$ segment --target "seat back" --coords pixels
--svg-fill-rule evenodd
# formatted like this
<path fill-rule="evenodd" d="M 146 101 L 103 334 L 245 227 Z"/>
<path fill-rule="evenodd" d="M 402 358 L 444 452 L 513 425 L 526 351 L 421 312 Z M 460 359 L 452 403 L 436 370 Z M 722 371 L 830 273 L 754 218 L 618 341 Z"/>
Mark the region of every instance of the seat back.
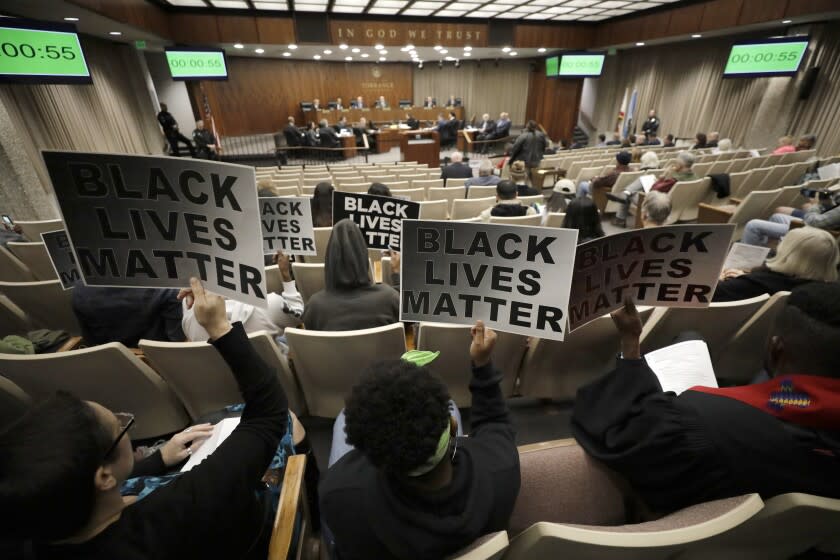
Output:
<path fill-rule="evenodd" d="M 706 308 L 656 308 L 643 328 L 641 336 L 642 351 L 646 353 L 672 344 L 675 337 L 686 331 L 694 331 L 700 334 L 707 344 L 713 361 L 720 355 L 724 345 L 766 302 L 770 298 L 766 293 L 753 298 L 731 302 L 712 303 Z"/>
<path fill-rule="evenodd" d="M 507 217 L 491 216 L 490 223 L 496 223 L 514 225 L 533 225 L 537 226 L 541 225 L 542 217 L 540 214 L 529 215 L 512 217 Z"/>
<path fill-rule="evenodd" d="M 32 399 L 17 385 L 4 377 L 0 376 L 0 431 L 23 415 L 31 404 Z"/>
<path fill-rule="evenodd" d="M 758 188 L 762 190 L 766 190 L 779 188 L 783 186 L 782 180 L 794 166 L 794 164 L 790 164 L 788 165 L 777 165 L 771 168 L 769 172 L 764 176 Z"/>
<path fill-rule="evenodd" d="M 37 242 L 42 241 L 41 234 L 48 232 L 64 229 L 65 227 L 61 219 L 53 219 L 52 220 L 34 221 L 16 221 L 15 223 L 21 227 L 22 231 L 22 235 L 32 242 Z"/>
<path fill-rule="evenodd" d="M 446 384 L 451 397 L 459 407 L 471 407 L 471 395 L 468 384 L 472 378 L 469 351 L 471 339 L 470 326 L 439 323 L 420 322 L 418 330 L 416 347 L 421 350 L 440 351 L 440 356 L 427 367 Z M 507 397 L 514 394 L 519 368 L 526 350 L 527 337 L 499 331 L 492 357 L 494 366 L 504 375 L 501 384 L 503 395 Z"/>
<path fill-rule="evenodd" d="M 351 183 L 340 183 L 336 188 L 336 190 L 343 192 L 358 194 L 366 194 L 370 187 L 370 183 Z"/>
<path fill-rule="evenodd" d="M 740 239 L 743 230 L 749 220 L 754 219 L 766 219 L 769 217 L 766 212 L 779 193 L 778 189 L 767 191 L 750 191 L 735 209 L 728 222 L 736 224 L 736 228 L 732 235 L 734 240 Z"/>
<path fill-rule="evenodd" d="M 445 200 L 437 200 L 433 201 L 429 201 L 421 202 L 419 217 L 420 219 L 431 220 L 445 220 L 449 219 L 449 201 Z"/>
<path fill-rule="evenodd" d="M 562 227 L 565 217 L 565 213 L 557 212 L 549 212 L 546 220 L 545 227 Z"/>
<path fill-rule="evenodd" d="M 316 255 L 303 256 L 303 261 L 308 264 L 317 263 L 324 263 L 326 254 L 326 251 L 332 231 L 332 227 L 313 227 L 316 252 Z"/>
<path fill-rule="evenodd" d="M 272 190 L 275 196 L 300 196 L 300 191 L 299 187 L 295 186 L 273 186 Z"/>
<path fill-rule="evenodd" d="M 454 554 L 446 557 L 445 560 L 500 560 L 503 556 L 504 552 L 507 547 L 509 542 L 507 532 L 500 531 L 480 537 L 468 546 Z"/>
<path fill-rule="evenodd" d="M 5 247 L 0 244 L 0 281 L 5 282 L 30 282 L 36 280 L 33 274 L 28 268 L 18 257 L 13 254 Z"/>
<path fill-rule="evenodd" d="M 473 199 L 479 198 L 494 197 L 496 196 L 496 186 L 488 186 L 479 185 L 475 186 L 471 186 L 467 191 L 468 198 Z"/>
<path fill-rule="evenodd" d="M 120 343 L 110 343 L 90 348 L 58 353 L 35 355 L 22 355 L 0 354 L 0 374 L 15 383 L 35 400 L 43 399 L 59 390 L 68 391 L 83 399 L 97 402 L 115 412 L 131 412 L 138 418 L 131 434 L 134 439 L 151 438 L 181 430 L 189 421 L 189 417 L 183 406 L 169 387 L 158 374 Z"/>
<path fill-rule="evenodd" d="M 730 172 L 729 176 L 730 178 L 730 197 L 742 199 L 747 195 L 746 187 L 749 183 L 747 181 L 751 172 L 745 171 L 743 172 Z"/>
<path fill-rule="evenodd" d="M 316 293 L 324 289 L 325 285 L 325 265 L 322 263 L 310 263 L 292 263 L 292 270 L 296 283 L 298 289 L 305 303 Z"/>
<path fill-rule="evenodd" d="M 427 191 L 426 199 L 429 201 L 440 200 L 446 200 L 451 209 L 452 201 L 456 199 L 465 199 L 465 190 L 463 186 L 459 187 L 430 187 Z"/>
<path fill-rule="evenodd" d="M 619 174 L 613 186 L 612 191 L 613 194 L 618 194 L 622 192 L 634 181 L 643 175 L 651 173 L 648 171 L 627 171 Z M 605 209 L 605 213 L 614 213 L 618 211 L 619 207 L 619 203 L 612 201 L 608 201 Z"/>
<path fill-rule="evenodd" d="M 412 188 L 423 188 L 428 190 L 430 188 L 444 188 L 444 179 L 438 178 L 433 179 L 416 179 L 412 180 L 411 184 Z"/>
<path fill-rule="evenodd" d="M 8 242 L 6 246 L 10 251 L 24 263 L 37 280 L 53 280 L 58 277 L 43 242 Z"/>
<path fill-rule="evenodd" d="M 392 193 L 395 197 L 399 196 L 402 197 L 406 197 L 409 201 L 421 202 L 425 200 L 425 189 L 421 188 L 414 189 L 392 189 Z"/>
<path fill-rule="evenodd" d="M 485 210 L 492 207 L 496 204 L 496 197 L 485 197 L 487 198 L 465 199 L 453 199 L 452 206 L 451 219 L 456 220 L 473 218 L 478 216 Z"/>
<path fill-rule="evenodd" d="M 710 193 L 711 179 L 705 176 L 704 178 L 690 181 L 682 181 L 675 184 L 670 191 L 672 210 L 665 223 L 669 225 L 679 222 L 692 221 L 697 219 L 700 202 Z"/>
<path fill-rule="evenodd" d="M 767 346 L 772 328 L 779 313 L 785 305 L 790 292 L 778 292 L 770 297 L 730 338 L 722 347 L 721 351 L 714 364 L 714 369 L 716 377 L 739 384 L 748 383 L 761 369 L 764 365 L 764 350 Z"/>
<path fill-rule="evenodd" d="M 47 281 L 25 282 L 0 282 L 0 292 L 6 295 L 12 302 L 26 313 L 34 323 L 44 328 L 65 330 L 72 334 L 81 335 L 81 328 L 72 309 L 72 290 L 63 290 L 59 279 Z"/>
<path fill-rule="evenodd" d="M 345 398 L 370 364 L 379 361 L 400 358 L 405 352 L 405 334 L 402 322 L 390 325 L 360 330 L 329 332 L 287 328 L 285 332 L 290 348 L 290 357 L 306 402 L 307 408 L 311 415 L 323 417 L 336 417 L 343 407 Z"/>
<path fill-rule="evenodd" d="M 28 316 L 23 311 L 4 295 L 0 292 L 0 338 L 9 335 L 22 335 L 31 330 L 32 326 Z"/>

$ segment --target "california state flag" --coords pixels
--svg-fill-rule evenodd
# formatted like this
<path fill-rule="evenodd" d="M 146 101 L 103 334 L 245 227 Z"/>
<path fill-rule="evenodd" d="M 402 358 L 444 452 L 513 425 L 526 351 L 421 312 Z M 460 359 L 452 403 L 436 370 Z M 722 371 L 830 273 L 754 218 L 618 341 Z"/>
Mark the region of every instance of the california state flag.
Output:
<path fill-rule="evenodd" d="M 628 101 L 629 88 L 625 88 L 625 92 L 623 98 L 617 118 L 616 124 L 615 131 L 621 133 L 622 127 L 622 123 L 626 116 Z"/>

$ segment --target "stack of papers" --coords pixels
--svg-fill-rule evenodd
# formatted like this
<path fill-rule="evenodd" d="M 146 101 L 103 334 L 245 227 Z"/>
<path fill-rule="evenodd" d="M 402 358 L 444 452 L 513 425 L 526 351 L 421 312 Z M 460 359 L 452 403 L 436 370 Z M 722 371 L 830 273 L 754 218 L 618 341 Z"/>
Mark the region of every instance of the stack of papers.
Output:
<path fill-rule="evenodd" d="M 694 386 L 718 387 L 707 345 L 704 341 L 692 340 L 673 345 L 648 353 L 644 357 L 648 365 L 657 377 L 664 392 L 672 391 L 679 394 Z"/>
<path fill-rule="evenodd" d="M 230 435 L 240 422 L 240 417 L 228 418 L 221 421 L 215 425 L 212 435 L 196 450 L 192 454 L 187 462 L 181 470 L 181 472 L 187 472 L 197 465 L 214 452 L 229 435 Z"/>
<path fill-rule="evenodd" d="M 752 245 L 736 242 L 732 246 L 723 266 L 723 271 L 734 269 L 749 271 L 762 266 L 770 252 L 770 248 Z"/>
<path fill-rule="evenodd" d="M 655 175 L 649 174 L 651 175 L 642 175 L 639 179 L 644 189 L 644 193 L 649 193 L 654 183 L 656 182 L 657 178 Z"/>

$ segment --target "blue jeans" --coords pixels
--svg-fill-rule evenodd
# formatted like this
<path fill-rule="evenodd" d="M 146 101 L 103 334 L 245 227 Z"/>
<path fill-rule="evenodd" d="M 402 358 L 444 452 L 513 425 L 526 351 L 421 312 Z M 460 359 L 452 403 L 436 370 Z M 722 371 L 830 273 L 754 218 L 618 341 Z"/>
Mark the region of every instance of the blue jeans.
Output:
<path fill-rule="evenodd" d="M 742 237 L 741 242 L 752 245 L 761 246 L 766 246 L 770 238 L 777 239 L 782 238 L 789 230 L 793 216 L 784 214 L 773 214 L 768 221 L 755 219 L 749 221 L 745 227 Z"/>
<path fill-rule="evenodd" d="M 347 453 L 354 448 L 346 441 L 345 426 L 345 414 L 343 408 L 334 422 L 334 426 L 328 468 L 331 466 Z M 463 436 L 463 430 L 460 412 L 454 401 L 450 400 L 449 405 L 451 416 L 454 417 L 457 423 L 457 436 Z"/>
<path fill-rule="evenodd" d="M 582 198 L 587 197 L 590 193 L 590 187 L 591 181 L 584 180 L 579 183 L 577 188 L 576 195 L 578 198 Z"/>

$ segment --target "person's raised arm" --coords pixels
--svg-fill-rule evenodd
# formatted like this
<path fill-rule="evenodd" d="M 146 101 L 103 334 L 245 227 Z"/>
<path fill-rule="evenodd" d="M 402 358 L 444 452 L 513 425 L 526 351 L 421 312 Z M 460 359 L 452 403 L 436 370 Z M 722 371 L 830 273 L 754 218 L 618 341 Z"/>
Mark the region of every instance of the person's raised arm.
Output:
<path fill-rule="evenodd" d="M 623 359 L 633 360 L 637 360 L 641 358 L 640 344 L 640 337 L 642 330 L 642 325 L 640 317 L 632 299 L 626 299 L 623 307 L 611 314 L 611 318 L 620 334 L 621 348 L 621 355 Z"/>
<path fill-rule="evenodd" d="M 472 395 L 471 430 L 471 436 L 478 436 L 489 427 L 493 425 L 502 425 L 505 429 L 505 433 L 512 439 L 514 435 L 507 406 L 500 385 L 503 374 L 491 364 L 491 354 L 496 342 L 496 332 L 486 327 L 480 319 L 471 330 L 472 340 L 470 348 L 470 355 L 472 363 L 472 376 L 469 387 Z"/>
<path fill-rule="evenodd" d="M 280 271 L 283 288 L 281 295 L 273 294 L 268 294 L 268 314 L 271 321 L 279 327 L 297 326 L 301 324 L 304 311 L 304 304 L 302 296 L 296 288 L 296 284 L 291 275 L 291 265 L 289 256 L 278 250 L 274 256 L 274 261 Z"/>

